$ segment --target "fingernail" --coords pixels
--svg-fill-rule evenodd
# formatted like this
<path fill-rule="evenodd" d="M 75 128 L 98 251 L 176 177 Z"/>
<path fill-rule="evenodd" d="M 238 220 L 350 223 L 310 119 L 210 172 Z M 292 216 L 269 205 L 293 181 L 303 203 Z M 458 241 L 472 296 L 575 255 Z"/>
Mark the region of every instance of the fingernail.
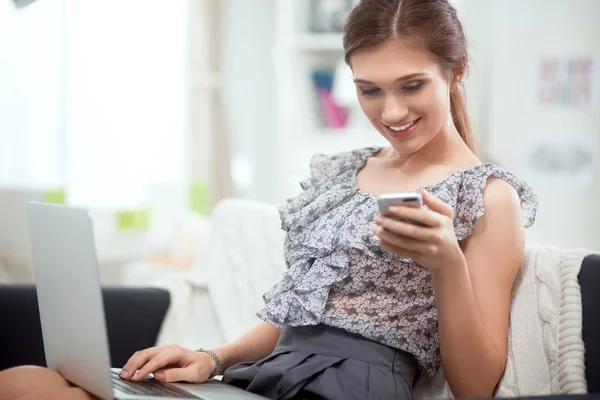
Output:
<path fill-rule="evenodd" d="M 123 369 L 120 374 L 120 377 L 124 378 L 127 377 L 128 373 L 128 371 L 124 369 Z"/>
<path fill-rule="evenodd" d="M 155 372 L 154 375 L 154 379 L 158 381 L 163 381 L 164 379 L 164 373 L 162 372 Z"/>
<path fill-rule="evenodd" d="M 380 216 L 376 216 L 378 217 L 375 217 L 374 222 L 379 225 L 380 224 L 382 223 L 382 218 Z"/>

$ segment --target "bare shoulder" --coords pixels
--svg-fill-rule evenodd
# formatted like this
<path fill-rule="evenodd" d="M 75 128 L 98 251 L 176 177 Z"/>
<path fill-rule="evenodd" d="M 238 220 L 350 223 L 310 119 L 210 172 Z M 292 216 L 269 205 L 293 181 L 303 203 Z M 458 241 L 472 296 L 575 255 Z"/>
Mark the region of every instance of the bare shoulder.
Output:
<path fill-rule="evenodd" d="M 464 248 L 477 248 L 484 251 L 501 250 L 511 252 L 521 253 L 525 239 L 524 228 L 522 222 L 520 200 L 517 192 L 512 185 L 501 179 L 489 177 L 483 193 L 484 213 L 476 222 L 471 236 L 465 240 Z"/>
<path fill-rule="evenodd" d="M 485 187 L 483 194 L 484 205 L 486 213 L 489 212 L 508 212 L 511 210 L 520 210 L 520 200 L 516 190 L 510 183 L 498 178 L 489 178 Z"/>

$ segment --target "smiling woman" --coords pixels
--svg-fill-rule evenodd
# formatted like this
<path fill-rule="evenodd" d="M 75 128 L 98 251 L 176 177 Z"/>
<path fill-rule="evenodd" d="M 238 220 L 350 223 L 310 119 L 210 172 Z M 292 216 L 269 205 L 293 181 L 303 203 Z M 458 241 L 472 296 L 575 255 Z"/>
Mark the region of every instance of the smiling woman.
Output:
<path fill-rule="evenodd" d="M 139 351 L 123 367 L 121 379 L 139 381 L 153 371 L 157 380 L 203 382 L 224 369 L 223 381 L 273 399 L 355 399 L 378 398 L 412 399 L 412 388 L 417 377 L 432 378 L 442 366 L 454 397 L 488 397 L 493 394 L 506 365 L 510 292 L 525 249 L 524 228 L 534 223 L 538 198 L 527 184 L 498 166 L 481 162 L 475 154 L 460 84 L 467 69 L 466 40 L 455 10 L 447 0 L 361 0 L 349 15 L 344 33 L 345 57 L 353 72 L 360 104 L 366 116 L 389 145 L 385 147 L 374 146 L 331 155 L 315 155 L 310 163 L 311 177 L 301 183 L 303 192 L 280 207 L 281 227 L 286 233 L 285 254 L 288 271 L 264 296 L 265 306 L 257 315 L 264 321 L 235 341 L 202 354 L 173 345 Z M 420 190 L 425 208 L 393 207 L 389 216 L 379 215 L 375 195 L 398 192 L 416 192 Z"/>
<path fill-rule="evenodd" d="M 359 102 L 364 112 L 375 128 L 389 140 L 405 139 L 402 145 L 406 152 L 414 152 L 427 143 L 443 128 L 453 129 L 453 121 L 448 118 L 450 109 L 449 92 L 455 84 L 449 82 L 437 62 L 423 49 L 416 48 L 404 39 L 388 40 L 375 47 L 356 51 L 351 60 L 359 97 Z M 465 136 L 470 137 L 470 131 L 466 131 Z M 422 134 L 412 135 L 416 130 Z M 373 65 L 378 65 L 379 69 L 373 69 Z"/>
<path fill-rule="evenodd" d="M 350 12 L 344 32 L 345 58 L 354 75 L 358 100 L 365 115 L 390 146 L 385 148 L 373 147 L 328 156 L 316 155 L 311 162 L 312 177 L 302 183 L 303 193 L 281 208 L 282 226 L 288 233 L 286 248 L 289 270 L 283 280 L 265 295 L 266 307 L 258 315 L 271 325 L 282 328 L 281 338 L 273 353 L 263 360 L 239 364 L 226 371 L 224 381 L 276 398 L 277 393 L 261 389 L 297 377 L 290 386 L 302 392 L 330 398 L 408 398 L 416 375 L 433 376 L 442 363 L 454 396 L 491 396 L 503 372 L 506 361 L 509 300 L 512 284 L 524 251 L 524 227 L 533 224 L 537 205 L 536 196 L 523 181 L 492 164 L 482 164 L 476 155 L 461 82 L 469 67 L 466 40 L 455 10 L 446 0 L 363 0 Z M 377 215 L 373 194 L 415 191 L 426 188 L 422 193 L 426 209 L 399 208 L 391 210 L 393 216 L 420 222 L 419 226 Z M 359 351 L 370 346 L 359 341 L 364 338 L 385 346 L 369 350 L 386 359 L 393 348 L 395 363 L 386 366 L 396 372 L 395 376 L 372 376 L 344 358 L 344 351 L 335 350 L 334 342 L 353 349 L 353 357 L 369 363 L 374 361 Z M 365 393 L 364 375 L 388 383 Z M 353 393 L 332 383 L 337 381 L 353 382 Z M 309 376 L 299 376 L 301 370 L 316 371 Z M 304 329 L 315 324 L 320 329 Z"/>
<path fill-rule="evenodd" d="M 436 132 L 449 122 L 445 119 L 449 109 L 452 123 L 469 148 L 475 152 L 475 146 L 466 107 L 462 80 L 468 71 L 468 56 L 466 38 L 455 11 L 447 1 L 435 2 L 426 1 L 418 6 L 408 4 L 395 10 L 384 2 L 360 13 L 360 5 L 349 18 L 344 37 L 345 60 L 352 67 L 360 94 L 359 102 L 373 124 L 377 114 L 380 122 L 373 125 L 382 133 L 386 132 L 394 138 L 406 138 L 414 131 L 413 127 L 425 115 L 424 129 Z M 441 6 L 435 3 L 445 3 L 448 8 L 443 16 L 439 13 Z M 410 105 L 413 115 L 404 114 Z M 388 7 L 392 14 L 381 13 Z M 380 67 L 374 70 L 371 66 L 375 63 Z M 368 97 L 378 97 L 377 101 Z"/>

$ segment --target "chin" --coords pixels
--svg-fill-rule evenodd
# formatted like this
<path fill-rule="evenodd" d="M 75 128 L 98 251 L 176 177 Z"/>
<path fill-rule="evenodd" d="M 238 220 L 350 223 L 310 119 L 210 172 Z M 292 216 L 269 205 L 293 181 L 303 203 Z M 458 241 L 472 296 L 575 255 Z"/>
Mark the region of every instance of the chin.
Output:
<path fill-rule="evenodd" d="M 415 137 L 408 139 L 397 139 L 392 137 L 386 137 L 386 139 L 396 152 L 400 154 L 412 154 L 417 152 L 428 144 L 432 138 Z"/>
<path fill-rule="evenodd" d="M 408 146 L 404 143 L 399 144 L 394 142 L 390 142 L 391 146 L 398 154 L 406 154 L 404 155 L 416 153 L 418 151 L 423 147 L 421 146 Z"/>

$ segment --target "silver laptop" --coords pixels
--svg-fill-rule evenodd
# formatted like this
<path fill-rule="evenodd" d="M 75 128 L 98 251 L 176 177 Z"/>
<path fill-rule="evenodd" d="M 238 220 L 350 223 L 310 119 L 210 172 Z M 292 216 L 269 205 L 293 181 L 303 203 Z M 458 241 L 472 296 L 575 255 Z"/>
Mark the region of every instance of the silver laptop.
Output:
<path fill-rule="evenodd" d="M 216 380 L 201 384 L 178 383 L 174 384 L 163 384 L 150 380 L 140 383 L 120 380 L 118 376 L 120 369 L 111 369 L 103 303 L 91 219 L 87 210 L 78 208 L 29 202 L 27 206 L 29 232 L 45 354 L 48 367 L 56 370 L 67 380 L 103 399 L 199 398 L 208 400 L 229 399 L 264 399 L 261 397 Z"/>

